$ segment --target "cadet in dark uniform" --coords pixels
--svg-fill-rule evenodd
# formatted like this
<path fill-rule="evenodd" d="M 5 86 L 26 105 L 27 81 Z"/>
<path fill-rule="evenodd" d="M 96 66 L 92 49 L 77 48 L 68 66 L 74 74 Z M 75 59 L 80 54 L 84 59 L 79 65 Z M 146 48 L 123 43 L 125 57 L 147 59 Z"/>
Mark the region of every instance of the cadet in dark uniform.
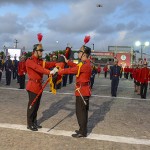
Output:
<path fill-rule="evenodd" d="M 18 70 L 18 60 L 17 60 L 15 55 L 13 62 L 13 79 L 16 79 Z"/>
<path fill-rule="evenodd" d="M 4 65 L 6 74 L 6 85 L 10 85 L 11 81 L 11 73 L 13 68 L 13 64 L 11 58 L 10 60 L 10 55 L 8 55 L 7 58 L 8 58 L 5 63 Z"/>
<path fill-rule="evenodd" d="M 114 97 L 118 96 L 117 95 L 117 90 L 119 82 L 120 72 L 121 72 L 121 68 L 122 67 L 118 66 L 118 61 L 116 58 L 114 61 L 114 66 L 110 67 L 110 73 L 111 87 L 111 95 Z"/>

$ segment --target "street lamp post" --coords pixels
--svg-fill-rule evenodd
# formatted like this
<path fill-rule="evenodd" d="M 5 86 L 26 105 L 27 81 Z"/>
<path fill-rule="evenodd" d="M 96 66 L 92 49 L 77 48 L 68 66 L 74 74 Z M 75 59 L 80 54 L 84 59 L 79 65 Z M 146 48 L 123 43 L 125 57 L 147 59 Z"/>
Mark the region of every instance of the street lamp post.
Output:
<path fill-rule="evenodd" d="M 19 43 L 18 40 L 15 39 L 15 43 L 14 41 L 15 45 L 15 48 L 17 48 L 17 44 Z"/>
<path fill-rule="evenodd" d="M 94 50 L 94 42 L 93 44 L 93 52 Z"/>
<path fill-rule="evenodd" d="M 141 59 L 143 59 L 143 50 L 145 46 L 149 46 L 149 42 L 145 42 L 143 45 L 140 41 L 136 41 L 135 44 L 137 46 L 141 46 Z"/>

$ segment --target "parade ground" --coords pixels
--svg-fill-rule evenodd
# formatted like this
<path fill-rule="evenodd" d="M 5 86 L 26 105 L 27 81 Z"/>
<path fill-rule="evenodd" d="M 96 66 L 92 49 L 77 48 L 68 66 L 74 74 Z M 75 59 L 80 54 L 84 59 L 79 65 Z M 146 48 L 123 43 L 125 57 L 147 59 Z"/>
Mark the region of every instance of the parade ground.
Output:
<path fill-rule="evenodd" d="M 46 87 L 43 93 L 40 107 L 38 113 L 38 123 L 44 127 L 36 132 L 27 130 L 26 120 L 28 97 L 26 90 L 20 90 L 17 81 L 12 79 L 11 86 L 5 86 L 5 77 L 0 84 L 0 150 L 150 150 L 150 90 L 148 86 L 147 99 L 142 99 L 134 91 L 134 85 L 132 79 L 120 79 L 117 97 L 111 97 L 110 90 L 111 80 L 110 82 L 109 76 L 105 79 L 102 73 L 99 79 L 96 75 L 94 87 L 93 85 L 92 94 L 90 100 L 88 131 L 88 136 L 85 138 L 74 138 L 71 136 L 78 127 L 75 111 L 74 83 L 68 85 L 58 90 L 56 95 L 53 95 L 49 90 L 49 86 Z M 47 76 L 45 76 L 46 81 Z"/>

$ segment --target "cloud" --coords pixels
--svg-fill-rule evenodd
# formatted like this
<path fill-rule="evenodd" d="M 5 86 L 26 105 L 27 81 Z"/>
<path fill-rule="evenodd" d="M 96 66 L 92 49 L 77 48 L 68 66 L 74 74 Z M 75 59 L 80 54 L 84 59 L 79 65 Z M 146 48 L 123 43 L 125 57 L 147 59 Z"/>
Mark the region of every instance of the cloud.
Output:
<path fill-rule="evenodd" d="M 111 1 L 101 0 L 102 7 L 95 7 L 100 2 L 97 0 L 45 0 L 44 1 L 38 0 L 27 0 L 23 1 L 19 0 L 1 0 L 0 3 L 1 13 L 0 20 L 1 18 L 0 31 L 1 37 L 0 44 L 3 45 L 6 43 L 9 45 L 14 44 L 14 39 L 18 39 L 20 48 L 24 46 L 28 49 L 32 49 L 32 45 L 38 41 L 36 36 L 40 31 L 44 36 L 42 42 L 46 50 L 50 51 L 57 49 L 63 49 L 66 47 L 67 43 L 71 44 L 74 49 L 79 48 L 83 44 L 83 40 L 84 36 L 90 34 L 91 36 L 91 40 L 88 46 L 92 47 L 93 42 L 97 50 L 103 49 L 107 50 L 108 45 L 122 44 L 125 45 L 133 44 L 136 39 L 140 39 L 145 40 L 149 37 L 150 32 L 148 8 L 150 3 L 149 1 L 135 0 L 126 1 L 124 0 L 115 0 Z M 57 44 L 56 41 L 60 41 Z"/>

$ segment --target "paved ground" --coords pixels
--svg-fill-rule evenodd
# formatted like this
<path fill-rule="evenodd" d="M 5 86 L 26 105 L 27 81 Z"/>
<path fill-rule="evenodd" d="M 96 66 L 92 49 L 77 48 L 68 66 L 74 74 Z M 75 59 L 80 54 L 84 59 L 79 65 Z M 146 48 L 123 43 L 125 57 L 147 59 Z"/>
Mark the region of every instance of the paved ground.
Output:
<path fill-rule="evenodd" d="M 121 79 L 119 86 L 117 98 L 112 98 L 110 95 L 110 82 L 109 78 L 105 79 L 102 74 L 100 78 L 96 77 L 94 87 L 92 91 L 92 96 L 90 100 L 90 106 L 88 128 L 89 136 L 86 138 L 75 139 L 70 136 L 78 127 L 75 112 L 75 98 L 73 92 L 74 88 L 74 84 L 68 85 L 60 90 L 58 90 L 56 95 L 52 95 L 49 91 L 49 87 L 47 86 L 43 94 L 40 108 L 38 114 L 38 121 L 44 128 L 36 132 L 32 132 L 26 129 L 26 111 L 28 100 L 28 96 L 26 91 L 17 89 L 19 87 L 15 80 L 13 80 L 10 86 L 5 86 L 5 82 L 4 78 L 0 84 L 0 150 L 63 150 L 102 150 L 149 150 L 150 148 L 150 89 L 148 91 L 146 100 L 141 100 L 139 96 L 135 92 L 134 94 L 133 82 L 130 80 Z"/>

